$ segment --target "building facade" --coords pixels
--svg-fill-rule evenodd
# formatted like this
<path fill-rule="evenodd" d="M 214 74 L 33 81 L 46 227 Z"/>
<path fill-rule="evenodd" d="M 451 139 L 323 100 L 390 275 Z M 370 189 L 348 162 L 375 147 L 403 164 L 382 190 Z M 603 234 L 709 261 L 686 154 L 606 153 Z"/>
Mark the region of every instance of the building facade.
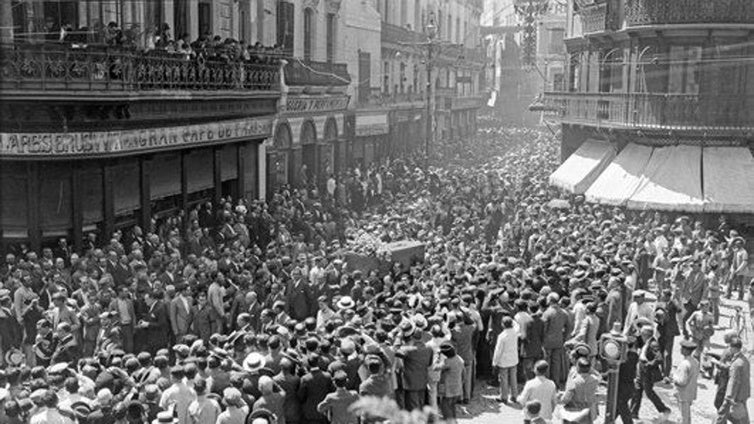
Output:
<path fill-rule="evenodd" d="M 491 64 L 486 73 L 491 92 L 495 92 L 493 106 L 498 111 L 498 115 L 510 123 L 532 125 L 539 123 L 539 114 L 528 112 L 528 106 L 536 96 L 545 91 L 561 90 L 564 85 L 565 71 L 565 49 L 564 40 L 566 17 L 566 0 L 531 1 L 511 0 L 486 0 L 481 22 L 487 56 Z M 524 34 L 527 25 L 532 25 L 533 43 L 529 48 L 534 52 L 532 63 L 528 63 L 525 57 L 527 40 Z M 535 13 L 528 17 L 526 11 L 530 4 L 540 4 L 547 5 L 541 13 Z"/>
<path fill-rule="evenodd" d="M 79 248 L 86 234 L 94 234 L 101 240 L 118 229 L 138 225 L 147 228 L 163 217 L 184 214 L 203 202 L 219 202 L 221 198 L 256 198 L 264 195 L 265 162 L 263 142 L 272 136 L 280 95 L 283 61 L 260 50 L 246 57 L 231 57 L 239 43 L 206 46 L 204 53 L 193 55 L 176 51 L 174 46 L 155 47 L 155 33 L 140 31 L 160 21 L 163 41 L 174 38 L 165 32 L 186 27 L 191 34 L 215 34 L 225 43 L 226 38 L 238 39 L 240 2 L 123 1 L 113 2 L 68 1 L 64 2 L 2 2 L 2 14 L 11 13 L 13 32 L 4 30 L 0 64 L 0 241 L 3 247 L 25 244 L 35 250 L 65 237 Z M 183 5 L 189 6 L 185 19 L 174 13 Z"/>
<path fill-rule="evenodd" d="M 754 88 L 752 56 L 754 52 L 754 3 L 744 0 L 721 3 L 701 0 L 676 1 L 622 0 L 599 1 L 571 0 L 568 4 L 565 42 L 568 54 L 564 89 L 545 94 L 544 109 L 562 122 L 561 152 L 566 169 L 569 163 L 591 155 L 590 168 L 579 173 L 559 172 L 553 182 L 585 195 L 590 200 L 638 209 L 656 209 L 750 215 L 754 210 L 752 143 Z M 581 180 L 577 185 L 562 179 L 567 174 Z"/>

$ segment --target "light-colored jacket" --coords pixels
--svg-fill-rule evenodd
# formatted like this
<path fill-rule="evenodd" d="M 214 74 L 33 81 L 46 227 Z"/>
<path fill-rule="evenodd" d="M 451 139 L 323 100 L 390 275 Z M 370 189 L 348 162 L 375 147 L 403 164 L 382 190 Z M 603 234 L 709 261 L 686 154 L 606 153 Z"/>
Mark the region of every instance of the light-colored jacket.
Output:
<path fill-rule="evenodd" d="M 513 328 L 506 329 L 498 335 L 493 357 L 493 365 L 502 368 L 512 367 L 518 365 L 519 358 L 518 351 L 518 336 L 517 331 Z"/>
<path fill-rule="evenodd" d="M 696 400 L 697 396 L 697 383 L 699 371 L 699 362 L 692 356 L 688 356 L 683 358 L 677 368 L 673 378 L 679 401 L 684 402 L 690 402 Z"/>

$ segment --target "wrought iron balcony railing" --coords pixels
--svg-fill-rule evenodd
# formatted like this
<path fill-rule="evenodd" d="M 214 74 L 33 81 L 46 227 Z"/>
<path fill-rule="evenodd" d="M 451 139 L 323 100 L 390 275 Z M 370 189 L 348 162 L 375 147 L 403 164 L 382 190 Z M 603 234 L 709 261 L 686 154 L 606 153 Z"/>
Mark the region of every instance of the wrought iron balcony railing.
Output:
<path fill-rule="evenodd" d="M 721 24 L 754 24 L 754 1 L 750 0 L 667 0 L 663 1 L 653 0 L 625 0 L 625 17 L 627 26 L 641 26 L 645 25 L 710 23 Z"/>
<path fill-rule="evenodd" d="M 540 109 L 547 111 L 564 122 L 623 128 L 652 129 L 703 130 L 716 130 L 749 129 L 754 127 L 754 100 L 751 96 L 736 96 L 656 93 L 579 93 L 549 92 L 544 95 Z"/>
<path fill-rule="evenodd" d="M 278 59 L 259 57 L 249 61 L 237 61 L 212 58 L 188 58 L 184 55 L 170 54 L 163 52 L 137 52 L 102 46 L 91 46 L 80 48 L 57 44 L 10 44 L 0 46 L 0 89 L 40 90 L 91 90 L 119 91 L 162 90 L 279 90 L 279 66 Z"/>
<path fill-rule="evenodd" d="M 383 21 L 381 24 L 381 41 L 395 44 L 410 43 L 427 42 L 427 37 L 423 34 L 401 26 L 387 23 Z"/>
<path fill-rule="evenodd" d="M 287 85 L 296 86 L 338 86 L 349 85 L 351 81 L 347 68 L 347 64 L 343 63 L 339 63 L 308 61 L 292 58 L 284 69 L 285 80 Z"/>
<path fill-rule="evenodd" d="M 387 93 L 377 92 L 379 93 L 370 93 L 366 98 L 364 102 L 359 103 L 363 105 L 386 106 L 394 105 L 396 104 L 403 103 L 426 102 L 426 93 L 422 92 Z"/>

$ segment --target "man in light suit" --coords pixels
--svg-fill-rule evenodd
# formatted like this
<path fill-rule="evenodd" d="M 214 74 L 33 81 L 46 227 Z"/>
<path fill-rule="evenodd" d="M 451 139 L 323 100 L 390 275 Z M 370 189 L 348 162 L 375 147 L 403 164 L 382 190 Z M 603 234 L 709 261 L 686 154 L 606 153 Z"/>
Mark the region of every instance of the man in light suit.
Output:
<path fill-rule="evenodd" d="M 188 286 L 184 283 L 179 283 L 176 286 L 177 295 L 170 301 L 169 308 L 169 316 L 172 329 L 176 341 L 180 343 L 183 336 L 189 333 L 193 319 L 193 311 L 190 298 L 189 300 L 187 293 Z"/>
<path fill-rule="evenodd" d="M 697 383 L 699 371 L 699 363 L 692 354 L 696 350 L 697 346 L 695 342 L 688 340 L 684 340 L 681 344 L 681 351 L 683 358 L 679 365 L 673 378 L 674 385 L 675 385 L 679 402 L 682 420 L 681 424 L 691 424 L 691 405 L 697 396 Z"/>
<path fill-rule="evenodd" d="M 729 377 L 725 395 L 725 399 L 718 412 L 717 424 L 724 424 L 729 421 L 735 424 L 742 424 L 749 423 L 749 418 L 746 403 L 750 396 L 750 364 L 747 358 L 742 352 L 742 342 L 740 338 L 734 337 L 729 344 L 732 355 L 732 362 L 729 369 Z"/>

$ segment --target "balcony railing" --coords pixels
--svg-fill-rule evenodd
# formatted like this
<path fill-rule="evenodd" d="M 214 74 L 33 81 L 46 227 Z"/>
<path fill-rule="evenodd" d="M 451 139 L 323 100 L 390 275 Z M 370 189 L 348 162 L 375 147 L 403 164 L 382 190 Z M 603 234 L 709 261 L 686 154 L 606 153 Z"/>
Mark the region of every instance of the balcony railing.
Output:
<path fill-rule="evenodd" d="M 606 3 L 592 5 L 584 8 L 583 8 L 578 11 L 582 24 L 582 32 L 585 34 L 600 32 L 604 31 L 608 28 L 607 24 L 608 14 L 608 8 Z"/>
<path fill-rule="evenodd" d="M 667 0 L 663 1 L 653 0 L 626 0 L 625 7 L 625 17 L 627 26 L 635 26 L 669 24 L 692 24 L 696 23 L 735 24 L 754 24 L 754 0 Z"/>
<path fill-rule="evenodd" d="M 318 62 L 314 61 L 305 61 L 294 58 L 289 60 L 284 70 L 286 84 L 293 86 L 303 86 L 307 85 L 314 86 L 341 86 L 350 84 L 351 79 L 347 69 L 347 64 L 343 63 Z"/>
<path fill-rule="evenodd" d="M 426 41 L 427 37 L 423 34 L 401 26 L 387 23 L 383 21 L 381 25 L 381 41 L 395 44 L 408 43 L 413 43 Z"/>
<path fill-rule="evenodd" d="M 279 68 L 278 59 L 256 57 L 256 61 L 236 61 L 208 58 L 188 58 L 184 55 L 169 54 L 164 52 L 137 52 L 102 46 L 92 46 L 80 48 L 56 44 L 10 44 L 0 46 L 0 89 L 40 90 L 94 90 L 117 91 L 163 90 L 279 90 Z"/>
<path fill-rule="evenodd" d="M 547 92 L 544 97 L 541 109 L 550 111 L 562 121 L 612 127 L 673 129 L 685 130 L 754 128 L 754 109 L 748 106 L 754 104 L 754 99 L 750 96 L 738 96 L 650 93 L 575 93 Z"/>
<path fill-rule="evenodd" d="M 372 93 L 367 97 L 366 102 L 361 104 L 380 106 L 388 106 L 400 103 L 424 102 L 426 99 L 426 93 L 418 92 L 390 93 Z"/>

